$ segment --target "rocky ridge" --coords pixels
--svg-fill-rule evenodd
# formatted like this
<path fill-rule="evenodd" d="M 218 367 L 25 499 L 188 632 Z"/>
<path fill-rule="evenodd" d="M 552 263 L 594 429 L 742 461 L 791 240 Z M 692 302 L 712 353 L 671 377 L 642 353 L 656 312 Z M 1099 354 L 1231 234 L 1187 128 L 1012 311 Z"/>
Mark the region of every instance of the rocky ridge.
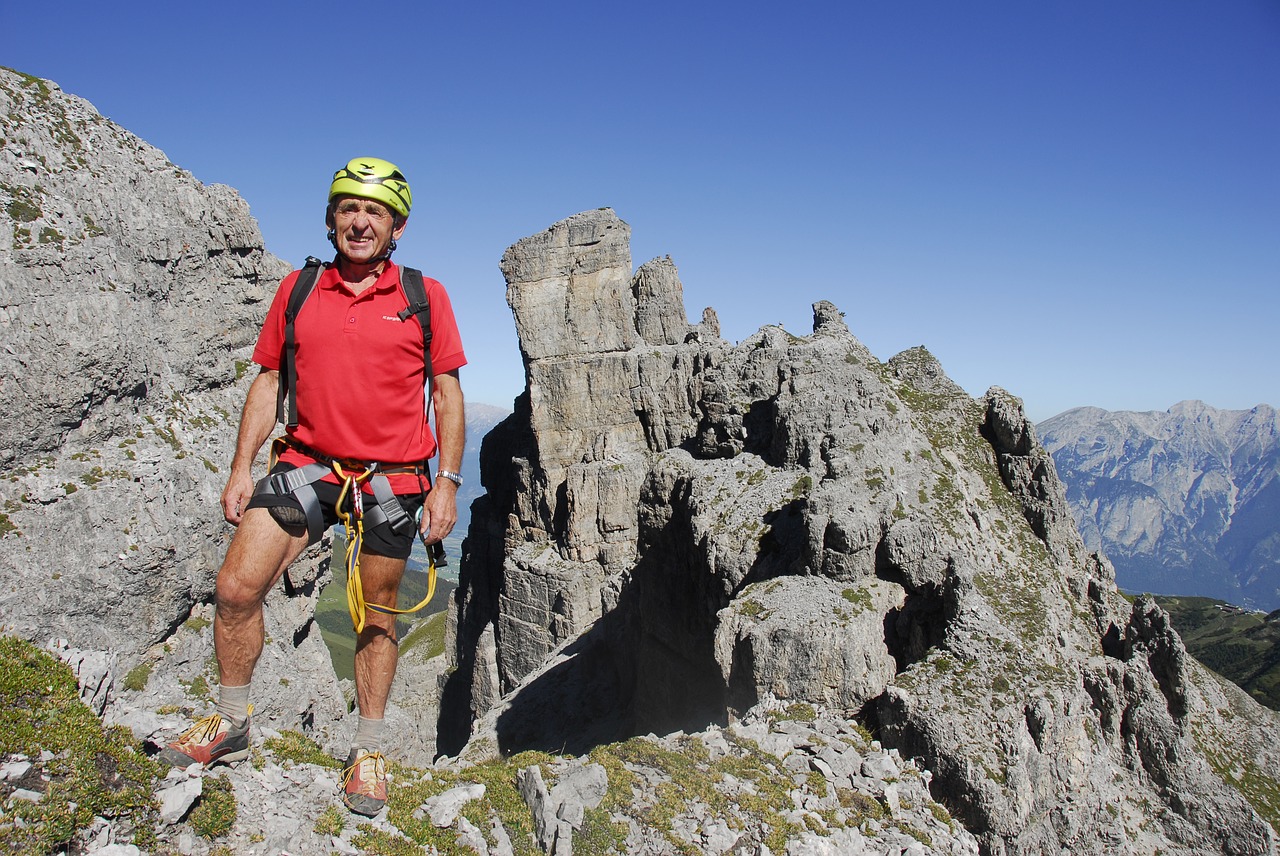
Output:
<path fill-rule="evenodd" d="M 138 856 L 140 839 L 149 852 L 198 856 L 213 854 L 470 852 L 489 854 L 651 853 L 824 854 L 915 856 L 925 854 L 977 855 L 978 842 L 927 793 L 931 775 L 842 717 L 816 708 L 767 699 L 729 728 L 712 727 L 695 734 L 648 735 L 601 747 L 578 759 L 531 752 L 476 765 L 444 759 L 427 767 L 393 766 L 387 809 L 372 819 L 351 817 L 338 803 L 338 762 L 297 732 L 257 728 L 250 759 L 232 768 L 173 770 L 155 782 L 156 806 L 146 815 L 99 816 L 65 843 L 68 851 L 114 856 Z M 0 771 L 0 843 L 39 828 L 39 813 L 19 807 L 60 799 L 48 784 L 54 753 L 39 752 L 34 756 L 5 756 Z M 116 681 L 97 655 L 57 644 L 52 651 L 74 669 L 85 703 L 108 702 Z M 27 827 L 13 827 L 15 817 L 26 817 Z"/>
<path fill-rule="evenodd" d="M 49 646 L 74 672 L 84 702 L 109 725 L 123 726 L 152 753 L 209 706 L 216 676 L 211 657 L 212 582 L 230 531 L 215 517 L 223 463 L 230 457 L 252 342 L 272 287 L 288 267 L 269 255 L 243 201 L 229 187 L 207 186 L 52 82 L 0 69 L 0 303 L 6 361 L 0 491 L 0 621 L 5 631 Z M 413 653 L 403 658 L 393 700 L 388 753 L 417 766 L 396 771 L 425 817 L 448 853 L 469 841 L 481 852 L 531 852 L 538 840 L 557 853 L 597 832 L 625 847 L 682 853 L 695 843 L 718 850 L 733 835 L 751 852 L 764 852 L 769 835 L 799 852 L 825 852 L 830 826 L 851 852 L 974 853 L 973 838 L 924 792 L 924 773 L 821 711 L 759 712 L 743 719 L 741 739 L 718 730 L 646 738 L 628 748 L 631 760 L 611 760 L 609 816 L 579 793 L 599 780 L 591 759 L 542 759 L 544 765 L 490 769 L 446 760 L 434 765 L 434 679 L 442 660 L 422 662 Z M 382 852 L 414 823 L 386 816 L 358 825 L 338 808 L 334 754 L 340 754 L 350 702 L 334 676 L 312 618 L 317 593 L 331 581 L 327 542 L 291 570 L 294 592 L 272 591 L 266 610 L 268 644 L 255 679 L 254 753 L 250 763 L 193 776 L 178 773 L 156 783 L 156 814 L 141 828 L 130 818 L 100 816 L 66 841 L 69 851 L 109 854 L 136 853 L 135 835 L 154 853 Z M 59 754 L 42 751 L 0 758 L 0 841 L 17 827 L 20 806 L 59 799 L 49 786 Z M 525 792 L 496 828 L 494 799 L 477 798 L 466 769 L 496 792 L 522 777 Z M 229 792 L 235 799 L 235 822 L 211 841 L 202 835 L 207 817 Z M 672 798 L 693 776 L 700 802 Z M 773 802 L 752 801 L 751 789 L 767 786 Z M 752 746 L 758 738 L 768 747 L 768 759 Z M 756 818 L 745 806 L 777 813 Z"/>
<path fill-rule="evenodd" d="M 532 749 L 577 753 L 629 735 L 729 725 L 765 697 L 821 705 L 869 725 L 884 743 L 932 771 L 931 793 L 965 823 L 989 853 L 1274 853 L 1278 719 L 1189 658 L 1163 612 L 1147 599 L 1131 604 L 1118 594 L 1109 562 L 1082 544 L 1051 460 L 1015 397 L 997 388 L 976 401 L 955 385 L 924 348 L 907 351 L 882 364 L 852 335 L 835 306 L 817 302 L 809 337 L 768 326 L 736 346 L 720 339 L 713 311 L 689 325 L 675 264 L 660 258 L 631 271 L 628 225 L 607 209 L 578 214 L 510 247 L 501 262 L 526 365 L 527 387 L 512 416 L 485 439 L 481 465 L 488 494 L 474 505 L 450 639 L 454 668 L 442 702 L 441 748 L 471 759 Z"/>
<path fill-rule="evenodd" d="M 1095 408 L 1074 408 L 1037 426 L 1067 488 L 1066 496 L 1088 547 L 1105 552 L 1115 565 L 1119 584 L 1131 590 L 1208 596 L 1268 612 L 1280 608 L 1280 424 L 1280 413 L 1265 404 L 1249 410 L 1220 410 L 1196 401 L 1185 401 L 1164 412 L 1111 412 Z"/>

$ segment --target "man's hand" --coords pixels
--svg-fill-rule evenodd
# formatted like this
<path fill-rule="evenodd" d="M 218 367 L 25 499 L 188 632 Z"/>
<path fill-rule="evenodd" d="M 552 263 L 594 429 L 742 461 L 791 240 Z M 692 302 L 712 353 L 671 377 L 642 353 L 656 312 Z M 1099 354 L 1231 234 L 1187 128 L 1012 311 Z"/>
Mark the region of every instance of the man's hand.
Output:
<path fill-rule="evenodd" d="M 249 474 L 233 470 L 224 489 L 221 499 L 225 521 L 237 526 L 242 520 L 244 511 L 254 491 L 254 484 Z"/>
<path fill-rule="evenodd" d="M 452 531 L 458 519 L 456 500 L 457 487 L 450 479 L 437 479 L 428 494 L 423 510 L 419 530 L 426 544 L 442 542 Z"/>

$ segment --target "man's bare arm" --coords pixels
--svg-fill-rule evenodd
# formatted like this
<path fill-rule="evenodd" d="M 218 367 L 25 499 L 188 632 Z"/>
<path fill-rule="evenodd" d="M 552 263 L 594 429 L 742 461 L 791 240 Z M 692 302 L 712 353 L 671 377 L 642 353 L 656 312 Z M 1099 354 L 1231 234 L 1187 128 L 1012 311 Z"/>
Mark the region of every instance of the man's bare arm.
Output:
<path fill-rule="evenodd" d="M 238 526 L 242 518 L 244 509 L 253 493 L 254 485 L 251 469 L 257 454 L 276 426 L 276 403 L 278 384 L 278 371 L 263 369 L 250 385 L 241 415 L 237 443 L 230 474 L 222 495 L 222 503 L 225 520 Z"/>
<path fill-rule="evenodd" d="M 438 452 L 438 468 L 454 472 L 460 471 L 465 442 L 465 405 L 458 374 L 455 370 L 435 376 L 433 386 L 433 404 L 435 411 Z M 421 529 L 428 543 L 439 542 L 449 535 L 457 521 L 456 485 L 450 480 L 437 478 L 424 508 Z"/>

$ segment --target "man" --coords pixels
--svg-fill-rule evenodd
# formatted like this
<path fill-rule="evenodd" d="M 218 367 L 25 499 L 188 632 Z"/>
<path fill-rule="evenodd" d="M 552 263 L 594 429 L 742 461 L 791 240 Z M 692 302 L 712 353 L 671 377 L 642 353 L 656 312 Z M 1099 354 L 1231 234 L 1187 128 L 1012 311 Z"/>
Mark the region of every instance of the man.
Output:
<path fill-rule="evenodd" d="M 262 367 L 247 393 L 230 475 L 222 495 L 223 516 L 237 528 L 217 578 L 214 637 L 221 682 L 217 708 L 159 754 L 170 765 L 229 763 L 249 754 L 249 682 L 264 644 L 263 599 L 301 552 L 339 519 L 353 527 L 355 595 L 348 591 L 357 632 L 355 671 L 359 724 L 344 771 L 344 801 L 353 812 L 374 816 L 386 801 L 386 761 L 379 750 L 384 713 L 398 658 L 394 608 L 399 585 L 416 533 L 429 545 L 440 543 L 457 521 L 456 495 L 464 443 L 464 402 L 457 371 L 466 361 L 448 296 L 440 284 L 389 260 L 406 227 L 412 200 L 408 182 L 393 164 L 374 158 L 356 158 L 336 173 L 329 189 L 326 223 L 336 254 L 333 264 L 294 272 L 280 283 L 252 357 Z M 255 488 L 250 466 L 276 425 L 278 406 L 287 433 L 270 475 Z M 291 324 L 288 301 L 300 278 L 319 273 Z M 416 314 L 407 295 L 415 273 L 425 289 L 427 314 Z M 426 462 L 439 451 L 439 470 L 432 486 Z M 435 409 L 438 443 L 427 421 L 427 398 Z M 428 317 L 429 336 L 419 322 Z"/>

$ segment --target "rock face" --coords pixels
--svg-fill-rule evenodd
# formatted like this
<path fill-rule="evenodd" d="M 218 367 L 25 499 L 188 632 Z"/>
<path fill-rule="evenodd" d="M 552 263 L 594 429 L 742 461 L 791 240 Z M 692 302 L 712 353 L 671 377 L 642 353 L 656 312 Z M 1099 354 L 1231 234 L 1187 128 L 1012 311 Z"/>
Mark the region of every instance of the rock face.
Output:
<path fill-rule="evenodd" d="M 1096 408 L 1077 408 L 1054 417 L 1037 426 L 1067 488 L 1067 497 L 1087 546 L 1104 551 L 1116 566 L 1118 584 L 1132 590 L 1208 596 L 1267 611 L 1280 608 L 1280 413 L 1264 404 L 1247 411 L 1218 410 L 1197 401 L 1185 401 L 1164 412 L 1110 412 Z"/>
<path fill-rule="evenodd" d="M 0 69 L 0 508 L 0 623 L 6 631 L 43 643 L 54 636 L 86 651 L 110 651 L 119 660 L 114 694 L 122 694 L 125 673 L 152 704 L 201 708 L 213 674 L 208 624 L 214 579 L 231 530 L 221 519 L 219 501 L 250 369 L 249 355 L 274 287 L 290 267 L 268 254 L 246 203 L 229 186 L 205 186 L 157 150 L 105 119 L 86 102 L 45 81 Z M 309 608 L 329 573 L 320 548 L 294 574 L 298 597 L 274 593 L 267 610 L 269 644 L 256 683 L 261 721 L 296 727 L 334 722 L 347 711 Z"/>
<path fill-rule="evenodd" d="M 473 756 L 530 749 L 579 753 L 610 739 L 727 724 L 765 698 L 817 704 L 868 724 L 888 746 L 932 771 L 931 792 L 976 834 L 986 853 L 1275 853 L 1280 804 L 1274 771 L 1280 756 L 1278 717 L 1194 662 L 1155 604 L 1120 597 L 1110 563 L 1081 543 L 1054 466 L 1016 398 L 996 387 L 976 401 L 952 382 L 925 349 L 909 350 L 882 364 L 852 335 L 835 306 L 817 302 L 811 336 L 768 326 L 736 346 L 720 339 L 714 312 L 689 325 L 675 266 L 665 258 L 631 271 L 628 226 L 605 209 L 576 215 L 512 246 L 501 260 L 526 365 L 527 391 L 483 445 L 481 467 L 488 494 L 474 505 L 449 638 L 455 667 L 444 690 L 441 750 Z"/>

